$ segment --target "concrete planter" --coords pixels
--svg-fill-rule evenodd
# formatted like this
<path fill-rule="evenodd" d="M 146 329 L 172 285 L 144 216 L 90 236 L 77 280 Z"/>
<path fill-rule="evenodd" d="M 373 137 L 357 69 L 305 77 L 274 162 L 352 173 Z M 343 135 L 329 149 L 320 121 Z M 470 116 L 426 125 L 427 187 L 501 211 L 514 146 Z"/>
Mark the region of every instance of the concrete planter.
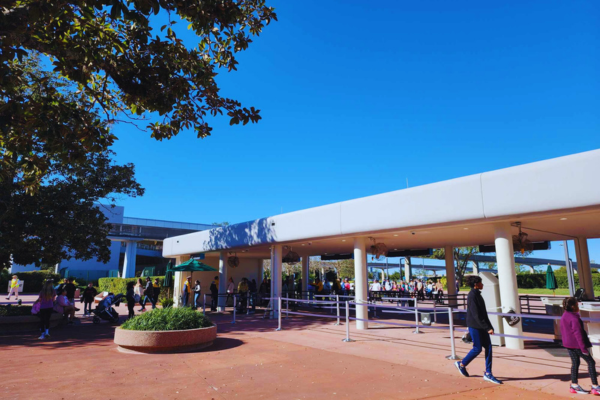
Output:
<path fill-rule="evenodd" d="M 114 341 L 118 346 L 119 351 L 125 352 L 148 353 L 166 353 L 189 352 L 197 351 L 211 345 L 216 338 L 217 330 L 216 324 L 211 327 L 177 331 L 141 331 L 125 330 L 119 327 L 115 331 Z"/>
<path fill-rule="evenodd" d="M 40 318 L 34 314 L 30 316 L 22 316 L 0 317 L 0 334 L 6 334 L 40 330 Z M 50 321 L 50 329 L 64 324 L 64 320 L 62 315 L 57 313 L 52 313 Z"/>

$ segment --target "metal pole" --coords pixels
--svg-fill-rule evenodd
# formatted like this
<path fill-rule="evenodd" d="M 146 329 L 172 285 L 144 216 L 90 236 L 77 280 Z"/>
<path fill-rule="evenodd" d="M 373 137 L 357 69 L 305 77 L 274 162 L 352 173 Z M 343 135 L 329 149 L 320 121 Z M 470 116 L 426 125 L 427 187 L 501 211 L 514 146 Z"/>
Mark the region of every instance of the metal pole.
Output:
<path fill-rule="evenodd" d="M 569 256 L 568 245 L 568 241 L 563 241 L 563 245 L 565 252 L 565 258 L 568 280 L 569 292 L 571 297 L 573 297 L 575 292 L 575 286 L 573 269 L 571 261 Z M 578 264 L 580 269 L 581 262 L 578 260 Z M 577 271 L 580 273 L 581 275 L 581 271 Z"/>
<path fill-rule="evenodd" d="M 434 323 L 437 323 L 437 311 L 436 313 L 437 305 L 435 301 L 434 301 L 433 305 L 434 311 Z"/>
<path fill-rule="evenodd" d="M 419 321 L 418 306 L 417 304 L 418 300 L 416 296 L 415 296 L 414 300 L 415 310 L 415 321 L 416 327 L 415 331 L 412 332 L 415 334 L 416 334 L 423 333 L 419 331 Z"/>
<path fill-rule="evenodd" d="M 281 307 L 282 303 L 281 298 L 280 296 L 278 299 L 279 310 L 278 308 L 278 329 L 277 327 L 276 331 L 281 331 L 282 327 L 281 314 Z"/>
<path fill-rule="evenodd" d="M 352 342 L 355 340 L 350 339 L 349 334 L 349 322 L 350 324 L 349 317 L 349 301 L 346 301 L 346 338 L 341 341 L 348 342 Z"/>
<path fill-rule="evenodd" d="M 340 316 L 339 299 L 339 295 L 336 295 L 336 307 L 337 317 L 337 321 L 335 325 L 340 325 Z"/>
<path fill-rule="evenodd" d="M 231 323 L 234 324 L 235 324 L 236 320 L 236 296 L 234 293 L 233 298 L 233 319 Z"/>
<path fill-rule="evenodd" d="M 204 298 L 203 305 L 203 313 L 205 316 L 206 312 L 206 294 L 204 294 L 203 297 Z"/>
<path fill-rule="evenodd" d="M 288 319 L 289 317 L 289 300 L 290 299 L 286 298 L 286 317 L 284 318 Z"/>
<path fill-rule="evenodd" d="M 451 307 L 448 307 L 449 325 L 450 334 L 451 346 L 451 355 L 446 357 L 447 359 L 454 360 L 459 360 L 460 358 L 456 356 L 455 345 L 454 333 L 453 318 L 453 312 Z"/>

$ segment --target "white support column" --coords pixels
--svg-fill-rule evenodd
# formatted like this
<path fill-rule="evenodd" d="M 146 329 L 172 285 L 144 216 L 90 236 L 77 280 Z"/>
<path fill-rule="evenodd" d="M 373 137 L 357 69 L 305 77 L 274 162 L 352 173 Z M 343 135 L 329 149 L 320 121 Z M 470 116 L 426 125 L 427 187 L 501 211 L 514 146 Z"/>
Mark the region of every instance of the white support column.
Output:
<path fill-rule="evenodd" d="M 587 238 L 583 237 L 579 237 L 574 241 L 578 268 L 578 274 L 580 282 L 580 287 L 584 288 L 585 292 L 585 299 L 590 300 L 594 299 L 594 292 L 588 247 Z"/>
<path fill-rule="evenodd" d="M 367 303 L 368 299 L 367 259 L 367 255 L 365 242 L 365 238 L 354 238 L 354 256 L 355 278 L 355 301 L 358 303 Z M 360 319 L 369 320 L 367 307 L 360 306 L 356 306 L 356 317 Z M 356 328 L 362 330 L 368 329 L 368 322 L 360 321 L 356 321 Z"/>
<path fill-rule="evenodd" d="M 272 260 L 271 264 L 272 286 L 271 298 L 277 298 L 282 295 L 281 291 L 282 287 L 282 258 L 283 258 L 281 245 L 273 245 Z M 272 301 L 274 313 L 273 311 L 274 317 L 277 317 L 279 312 L 279 305 L 276 299 Z"/>
<path fill-rule="evenodd" d="M 453 297 L 449 298 L 449 304 L 453 305 L 457 305 L 456 297 L 454 297 L 457 293 L 456 288 L 456 281 L 455 266 L 454 259 L 453 246 L 445 246 L 445 264 L 446 268 L 447 290 L 447 294 Z"/>
<path fill-rule="evenodd" d="M 403 263 L 404 261 L 404 269 L 405 281 L 408 282 L 411 280 L 412 276 L 412 269 L 409 257 L 405 257 Z"/>
<path fill-rule="evenodd" d="M 126 241 L 126 249 L 124 257 L 123 273 L 122 276 L 124 278 L 134 278 L 136 269 L 136 262 L 137 242 L 133 241 Z"/>
<path fill-rule="evenodd" d="M 301 274 L 302 284 L 302 288 L 303 296 L 308 289 L 309 277 L 309 271 L 310 257 L 307 255 L 303 255 L 301 261 L 301 266 L 302 270 Z"/>
<path fill-rule="evenodd" d="M 227 264 L 228 252 L 222 251 L 219 258 L 219 295 L 217 311 L 221 312 L 225 312 L 227 297 L 221 295 L 226 294 L 228 282 L 227 269 Z"/>
<path fill-rule="evenodd" d="M 473 263 L 473 274 L 474 274 L 478 275 L 479 273 L 479 263 L 475 261 L 471 263 Z"/>
<path fill-rule="evenodd" d="M 177 307 L 181 306 L 180 297 L 183 287 L 183 280 L 184 272 L 175 272 L 173 276 L 174 287 L 173 294 L 174 306 Z M 175 257 L 175 265 L 179 265 L 185 261 L 189 260 L 190 256 L 179 256 Z"/>
<path fill-rule="evenodd" d="M 534 266 L 530 265 L 531 266 L 528 266 L 530 270 L 529 272 L 532 274 L 536 273 Z"/>
<path fill-rule="evenodd" d="M 515 268 L 514 255 L 511 227 L 510 223 L 506 222 L 495 225 L 495 242 L 498 274 L 502 312 L 506 313 L 511 310 L 517 313 L 521 312 Z M 519 323 L 512 327 L 508 324 L 506 319 L 502 317 L 505 334 L 518 336 L 522 336 L 522 319 Z M 505 338 L 506 347 L 510 349 L 524 349 L 524 343 L 522 339 L 508 338 Z"/>

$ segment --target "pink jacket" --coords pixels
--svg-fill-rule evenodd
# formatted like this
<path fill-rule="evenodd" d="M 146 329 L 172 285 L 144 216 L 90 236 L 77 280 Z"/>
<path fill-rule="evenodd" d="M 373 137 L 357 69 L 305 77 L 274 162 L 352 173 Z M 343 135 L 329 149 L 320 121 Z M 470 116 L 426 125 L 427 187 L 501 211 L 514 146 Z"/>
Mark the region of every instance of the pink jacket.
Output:
<path fill-rule="evenodd" d="M 58 312 L 59 313 L 64 313 L 64 307 L 71 306 L 73 305 L 70 303 L 65 295 L 61 295 L 59 296 L 58 296 L 54 305 L 54 311 Z"/>

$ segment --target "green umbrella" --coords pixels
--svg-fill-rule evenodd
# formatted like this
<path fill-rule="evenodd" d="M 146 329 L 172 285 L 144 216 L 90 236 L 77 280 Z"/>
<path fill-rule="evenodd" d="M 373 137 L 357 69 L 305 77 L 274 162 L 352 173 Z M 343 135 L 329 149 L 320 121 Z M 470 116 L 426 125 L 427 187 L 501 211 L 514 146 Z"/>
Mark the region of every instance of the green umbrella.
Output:
<path fill-rule="evenodd" d="M 166 267 L 166 271 L 165 276 L 163 280 L 163 287 L 169 287 L 172 285 L 171 284 L 173 273 L 172 268 L 171 270 L 172 264 L 170 260 Z"/>
<path fill-rule="evenodd" d="M 553 296 L 558 284 L 557 286 L 557 281 L 553 270 L 551 266 L 549 265 L 548 265 L 546 273 L 546 288 L 553 291 Z"/>
<path fill-rule="evenodd" d="M 191 272 L 196 271 L 218 271 L 218 270 L 203 263 L 195 259 L 191 259 L 177 266 L 171 268 L 172 271 L 180 272 L 187 271 Z"/>

